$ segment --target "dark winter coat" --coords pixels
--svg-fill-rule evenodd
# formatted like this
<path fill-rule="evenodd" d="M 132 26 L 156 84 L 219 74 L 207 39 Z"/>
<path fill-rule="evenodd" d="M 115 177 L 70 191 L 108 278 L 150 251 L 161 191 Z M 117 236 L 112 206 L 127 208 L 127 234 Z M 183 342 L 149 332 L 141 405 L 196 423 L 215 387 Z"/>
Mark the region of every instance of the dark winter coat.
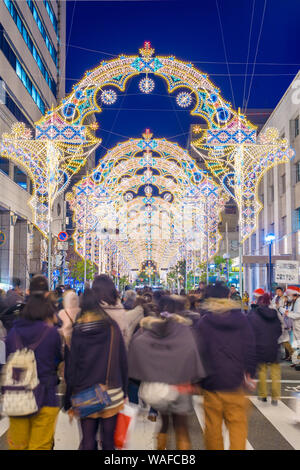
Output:
<path fill-rule="evenodd" d="M 240 303 L 226 298 L 213 298 L 205 300 L 203 304 L 202 316 L 198 323 L 197 334 L 199 335 L 200 345 L 207 373 L 207 377 L 201 382 L 204 389 L 212 391 L 232 391 L 238 389 L 243 385 L 245 373 L 249 373 L 252 377 L 255 375 L 255 341 L 253 332 L 246 316 L 240 311 Z"/>
<path fill-rule="evenodd" d="M 36 393 L 36 397 L 39 407 L 46 406 L 52 407 L 60 405 L 56 394 L 58 381 L 57 370 L 58 364 L 63 360 L 61 352 L 61 338 L 56 327 L 47 325 L 44 321 L 32 321 L 21 318 L 18 318 L 9 332 L 6 339 L 6 355 L 7 357 L 21 347 L 31 346 L 43 337 L 42 341 L 35 350 L 35 354 L 37 366 L 37 372 L 40 383 L 37 388 Z M 21 345 L 18 339 L 18 337 L 21 341 Z"/>
<path fill-rule="evenodd" d="M 76 322 L 73 329 L 70 352 L 68 360 L 66 364 L 65 377 L 67 386 L 64 407 L 67 411 L 71 406 L 71 396 L 84 390 L 98 383 L 105 384 L 108 365 L 109 354 L 111 339 L 111 325 L 114 333 L 112 348 L 111 365 L 108 380 L 108 388 L 122 388 L 125 396 L 127 395 L 127 388 L 128 382 L 127 371 L 127 355 L 123 338 L 119 327 L 116 322 L 107 316 L 86 312 Z"/>
<path fill-rule="evenodd" d="M 198 383 L 205 375 L 204 369 L 199 354 L 194 336 L 190 326 L 192 322 L 177 315 L 171 315 L 167 318 L 163 319 L 149 316 L 140 321 L 141 329 L 134 335 L 130 344 L 128 355 L 129 369 L 129 377 L 138 381 L 155 382 L 160 382 L 174 385 L 186 383 Z"/>
<path fill-rule="evenodd" d="M 278 340 L 282 333 L 282 327 L 276 310 L 265 306 L 258 306 L 249 313 L 248 317 L 254 332 L 256 343 L 256 360 L 258 364 L 263 363 L 273 363 L 278 362 L 279 350 Z"/>

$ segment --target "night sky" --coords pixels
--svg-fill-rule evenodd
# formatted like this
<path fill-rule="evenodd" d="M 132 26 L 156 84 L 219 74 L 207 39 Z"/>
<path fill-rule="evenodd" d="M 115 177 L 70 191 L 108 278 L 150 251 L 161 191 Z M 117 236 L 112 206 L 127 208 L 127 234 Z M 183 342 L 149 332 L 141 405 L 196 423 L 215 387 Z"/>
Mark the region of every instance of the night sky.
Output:
<path fill-rule="evenodd" d="M 208 74 L 225 99 L 231 102 L 234 108 L 246 106 L 250 108 L 274 108 L 290 84 L 300 67 L 300 40 L 299 36 L 300 0 L 199 0 L 195 2 L 187 1 L 67 1 L 67 20 L 66 51 L 67 55 L 66 78 L 66 92 L 70 91 L 73 85 L 82 78 L 86 70 L 92 69 L 103 60 L 108 60 L 121 54 L 129 55 L 138 53 L 145 40 L 151 41 L 157 55 L 172 55 L 186 62 L 191 62 L 202 71 Z M 189 115 L 189 111 L 179 107 L 175 102 L 176 94 L 168 95 L 167 86 L 163 79 L 155 76 L 155 90 L 149 95 L 141 93 L 138 88 L 141 76 L 130 80 L 124 93 L 116 89 L 119 98 L 113 106 L 105 106 L 103 113 L 96 115 L 101 127 L 96 134 L 104 140 L 97 151 L 98 158 L 102 157 L 108 149 L 130 137 L 139 137 L 145 128 L 150 128 L 156 137 L 164 137 L 186 147 L 189 125 L 197 122 L 197 118 Z M 252 37 L 249 43 L 250 28 Z"/>

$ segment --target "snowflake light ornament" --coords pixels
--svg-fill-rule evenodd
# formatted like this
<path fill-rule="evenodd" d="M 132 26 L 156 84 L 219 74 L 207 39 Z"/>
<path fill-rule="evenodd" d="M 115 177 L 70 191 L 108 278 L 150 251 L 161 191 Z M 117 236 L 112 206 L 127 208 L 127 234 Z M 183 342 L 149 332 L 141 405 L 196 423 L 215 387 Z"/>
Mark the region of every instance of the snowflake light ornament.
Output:
<path fill-rule="evenodd" d="M 154 90 L 155 84 L 153 80 L 147 77 L 145 78 L 143 78 L 139 83 L 139 88 L 141 92 L 148 94 L 152 92 Z"/>
<path fill-rule="evenodd" d="M 117 99 L 117 95 L 115 91 L 111 89 L 107 89 L 109 90 L 104 90 L 101 95 L 101 99 L 104 104 L 110 105 L 115 103 Z"/>
<path fill-rule="evenodd" d="M 192 98 L 190 94 L 186 92 L 182 92 L 177 95 L 176 100 L 177 104 L 181 107 L 188 107 L 192 102 Z"/>

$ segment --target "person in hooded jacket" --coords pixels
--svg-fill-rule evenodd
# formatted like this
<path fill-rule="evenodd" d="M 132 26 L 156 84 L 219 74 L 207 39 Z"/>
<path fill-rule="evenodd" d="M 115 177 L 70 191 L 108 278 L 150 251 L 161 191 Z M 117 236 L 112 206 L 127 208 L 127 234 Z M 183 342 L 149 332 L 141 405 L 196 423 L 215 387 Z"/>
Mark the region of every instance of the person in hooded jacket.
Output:
<path fill-rule="evenodd" d="M 131 338 L 134 332 L 140 321 L 144 315 L 144 309 L 142 305 L 137 302 L 137 295 L 135 291 L 131 290 L 126 290 L 124 296 L 123 306 L 125 310 L 126 327 L 125 342 L 127 348 L 128 348 Z"/>
<path fill-rule="evenodd" d="M 266 293 L 259 297 L 257 308 L 249 313 L 249 319 L 255 335 L 256 345 L 256 358 L 258 365 L 258 379 L 259 377 L 258 390 L 259 398 L 263 401 L 267 402 L 267 371 L 270 366 L 272 384 L 271 388 L 272 392 L 272 404 L 277 405 L 280 394 L 280 376 L 279 349 L 278 340 L 282 333 L 282 327 L 276 310 L 270 307 L 270 294 Z"/>
<path fill-rule="evenodd" d="M 249 387 L 253 387 L 256 366 L 255 355 L 255 341 L 253 332 L 246 316 L 241 311 L 241 302 L 228 298 L 229 292 L 228 287 L 217 281 L 216 284 L 207 286 L 204 301 L 202 305 L 202 316 L 196 328 L 199 339 L 201 357 L 203 357 L 207 375 L 201 382 L 204 394 L 205 429 L 204 434 L 206 450 L 224 450 L 224 445 L 222 431 L 223 418 L 229 432 L 230 442 L 230 450 L 245 450 L 247 435 L 247 414 L 249 402 L 245 394 L 244 384 L 246 379 Z"/>
<path fill-rule="evenodd" d="M 162 296 L 158 302 L 160 317 L 149 316 L 140 321 L 141 328 L 133 337 L 129 347 L 128 360 L 130 378 L 142 382 L 141 388 L 149 384 L 155 388 L 158 383 L 158 389 L 166 390 L 165 384 L 175 386 L 198 383 L 204 377 L 205 373 L 194 336 L 191 327 L 192 321 L 175 314 L 176 308 L 176 300 L 168 296 Z M 170 414 L 172 418 L 176 439 L 176 448 L 180 450 L 187 450 L 191 447 L 186 416 L 193 411 L 191 395 L 185 393 L 181 394 L 175 391 L 175 396 L 162 400 L 158 391 L 156 396 L 152 395 L 148 402 L 141 396 L 144 401 L 161 413 L 162 425 L 157 437 L 157 450 L 166 450 L 167 444 Z"/>
<path fill-rule="evenodd" d="M 61 345 L 61 338 L 56 328 L 47 322 L 54 314 L 53 306 L 47 297 L 48 291 L 48 281 L 43 275 L 36 275 L 31 279 L 28 300 L 20 315 L 8 333 L 6 340 L 6 353 L 7 357 L 18 349 L 25 347 L 35 347 L 35 354 L 39 384 L 34 391 L 39 410 L 31 416 L 9 418 L 8 442 L 10 450 L 51 450 L 53 446 L 56 419 L 59 411 L 59 401 L 56 393 L 58 384 L 57 369 L 59 364 L 62 360 Z"/>
<path fill-rule="evenodd" d="M 62 325 L 59 331 L 63 336 L 65 340 L 68 347 L 70 346 L 73 325 L 74 325 L 76 318 L 80 311 L 79 303 L 79 299 L 74 290 L 68 290 L 63 293 L 63 309 L 58 312 L 58 317 L 61 321 Z"/>
<path fill-rule="evenodd" d="M 72 396 L 97 384 L 107 385 L 107 390 L 112 402 L 101 411 L 80 419 L 80 424 L 82 433 L 81 450 L 97 450 L 96 436 L 99 428 L 101 432 L 102 450 L 114 450 L 114 435 L 118 413 L 123 407 L 128 385 L 127 372 L 127 355 L 122 335 L 118 325 L 105 311 L 98 302 L 98 294 L 93 286 L 92 290 L 87 288 L 81 296 L 81 313 L 76 322 L 73 329 L 69 359 L 66 364 L 65 377 L 67 388 L 64 403 L 64 409 L 69 413 L 71 420 L 74 415 L 71 400 Z"/>

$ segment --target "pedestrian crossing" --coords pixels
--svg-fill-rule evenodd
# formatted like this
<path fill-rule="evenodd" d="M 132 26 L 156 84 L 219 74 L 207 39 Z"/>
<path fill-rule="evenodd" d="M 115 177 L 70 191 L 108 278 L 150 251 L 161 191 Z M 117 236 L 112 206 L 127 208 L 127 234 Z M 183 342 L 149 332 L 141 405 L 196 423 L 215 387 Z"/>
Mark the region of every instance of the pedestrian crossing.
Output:
<path fill-rule="evenodd" d="M 300 411 L 300 399 L 294 396 L 282 397 L 277 406 L 271 405 L 270 400 L 266 403 L 259 401 L 257 396 L 248 397 L 253 405 L 249 417 L 249 429 L 246 450 L 300 450 Z M 147 420 L 148 410 L 139 407 L 139 412 L 127 446 L 127 450 L 146 450 L 150 451 L 155 449 L 156 434 L 159 430 L 160 424 L 159 417 L 156 423 Z M 81 440 L 79 423 L 75 418 L 71 423 L 67 414 L 60 410 L 56 427 L 54 450 L 78 450 Z M 201 396 L 193 396 L 194 414 L 189 419 L 192 450 L 204 450 L 203 432 L 204 426 L 203 400 Z M 0 420 L 0 450 L 7 449 L 6 436 L 9 425 L 9 419 L 5 417 Z M 225 451 L 229 448 L 229 434 L 224 424 L 223 429 Z M 172 430 L 168 445 L 168 449 L 172 450 L 176 449 L 175 438 Z"/>

